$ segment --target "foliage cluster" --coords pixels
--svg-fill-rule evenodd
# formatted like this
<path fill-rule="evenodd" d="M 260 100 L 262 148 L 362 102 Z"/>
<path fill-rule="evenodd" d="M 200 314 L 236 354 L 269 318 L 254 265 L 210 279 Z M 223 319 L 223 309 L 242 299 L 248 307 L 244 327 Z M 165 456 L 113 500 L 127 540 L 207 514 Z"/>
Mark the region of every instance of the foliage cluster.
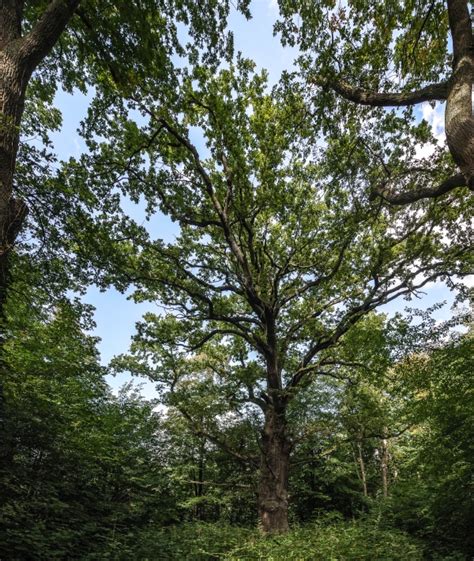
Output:
<path fill-rule="evenodd" d="M 152 403 L 143 402 L 137 393 L 124 390 L 117 396 L 112 395 L 104 381 L 104 368 L 99 365 L 94 339 L 83 333 L 90 325 L 90 311 L 66 301 L 50 307 L 36 295 L 24 291 L 27 287 L 16 284 L 19 297 L 10 299 L 8 310 L 9 339 L 5 346 L 0 418 L 2 434 L 0 453 L 0 558 L 13 560 L 68 559 L 115 559 L 118 552 L 131 551 L 139 528 L 151 523 L 162 523 L 173 519 L 172 496 L 159 459 L 160 423 Z"/>

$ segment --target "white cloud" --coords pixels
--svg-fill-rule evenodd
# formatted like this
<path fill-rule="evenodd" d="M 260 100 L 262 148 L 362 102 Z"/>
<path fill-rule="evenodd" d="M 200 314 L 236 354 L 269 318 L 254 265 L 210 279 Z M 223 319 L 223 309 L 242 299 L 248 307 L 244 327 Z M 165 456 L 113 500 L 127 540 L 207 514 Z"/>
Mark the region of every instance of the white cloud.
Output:
<path fill-rule="evenodd" d="M 278 0 L 267 0 L 267 3 L 269 11 L 273 12 L 277 12 L 279 11 Z"/>
<path fill-rule="evenodd" d="M 445 107 L 444 104 L 438 104 L 433 108 L 427 101 L 421 105 L 422 118 L 426 120 L 430 125 L 434 136 L 440 145 L 445 145 L 444 111 Z M 427 158 L 433 154 L 436 146 L 432 144 L 425 144 L 417 147 L 416 156 L 418 159 Z"/>
<path fill-rule="evenodd" d="M 432 130 L 435 137 L 440 141 L 444 141 L 445 136 L 444 121 L 444 111 L 445 107 L 444 104 L 438 104 L 433 108 L 428 102 L 422 103 L 422 116 L 427 122 L 431 124 Z"/>
<path fill-rule="evenodd" d="M 470 288 L 474 288 L 474 275 L 468 275 L 462 279 L 463 284 L 468 287 Z"/>

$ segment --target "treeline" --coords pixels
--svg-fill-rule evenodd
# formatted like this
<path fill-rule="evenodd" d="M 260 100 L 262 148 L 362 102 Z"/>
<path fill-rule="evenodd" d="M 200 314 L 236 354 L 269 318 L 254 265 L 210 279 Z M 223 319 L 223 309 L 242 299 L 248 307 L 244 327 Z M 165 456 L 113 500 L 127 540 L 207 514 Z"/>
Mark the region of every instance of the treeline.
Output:
<path fill-rule="evenodd" d="M 467 559 L 474 549 L 471 530 L 474 520 L 472 489 L 473 451 L 472 332 L 399 358 L 400 348 L 420 346 L 420 328 L 426 334 L 434 328 L 432 321 L 417 327 L 417 338 L 404 321 L 372 316 L 347 343 L 353 350 L 362 348 L 365 359 L 359 368 L 346 366 L 334 376 L 319 379 L 290 411 L 296 431 L 290 479 L 290 520 L 294 530 L 287 538 L 261 539 L 252 528 L 257 528 L 258 440 L 262 427 L 259 415 L 221 416 L 220 434 L 229 447 L 246 451 L 248 461 L 236 458 L 212 442 L 178 410 L 169 391 L 164 397 L 168 408 L 144 400 L 128 386 L 115 397 L 104 382 L 105 368 L 99 365 L 95 340 L 83 332 L 90 327 L 90 311 L 67 301 L 50 306 L 28 292 L 19 292 L 8 311 L 8 340 L 5 355 L 7 373 L 2 386 L 2 447 L 1 451 L 0 556 L 4 559 L 257 559 L 263 557 L 305 559 L 358 559 L 367 554 L 379 559 L 409 559 Z M 204 391 L 205 372 L 187 385 L 186 391 L 192 394 L 193 416 L 199 416 L 203 427 L 213 419 L 219 404 Z"/>

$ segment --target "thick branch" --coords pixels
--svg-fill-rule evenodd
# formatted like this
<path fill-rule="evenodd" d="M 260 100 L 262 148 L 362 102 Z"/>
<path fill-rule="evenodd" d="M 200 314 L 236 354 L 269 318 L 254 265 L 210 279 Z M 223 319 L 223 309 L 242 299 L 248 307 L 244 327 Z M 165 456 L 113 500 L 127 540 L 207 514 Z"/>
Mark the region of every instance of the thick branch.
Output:
<path fill-rule="evenodd" d="M 471 49 L 473 40 L 472 27 L 467 0 L 447 0 L 448 8 L 449 24 L 453 41 L 454 67 L 458 64 L 459 60 Z"/>
<path fill-rule="evenodd" d="M 51 50 L 71 18 L 79 4 L 81 0 L 52 0 L 48 5 L 46 9 L 33 28 L 23 39 L 20 48 L 20 57 L 28 66 L 31 72 Z"/>
<path fill-rule="evenodd" d="M 421 199 L 436 198 L 441 196 L 459 187 L 463 187 L 467 186 L 466 180 L 463 174 L 457 174 L 445 180 L 440 184 L 434 187 L 421 187 L 408 191 L 398 193 L 387 189 L 385 185 L 375 189 L 370 198 L 373 199 L 378 196 L 393 205 L 403 205 L 421 200 Z"/>
<path fill-rule="evenodd" d="M 429 85 L 421 89 L 410 92 L 374 92 L 358 87 L 354 86 L 341 79 L 336 80 L 320 80 L 316 83 L 323 87 L 331 89 L 343 97 L 349 100 L 362 105 L 367 105 L 376 107 L 409 106 L 427 101 L 446 100 L 448 93 L 448 82 L 443 82 Z"/>

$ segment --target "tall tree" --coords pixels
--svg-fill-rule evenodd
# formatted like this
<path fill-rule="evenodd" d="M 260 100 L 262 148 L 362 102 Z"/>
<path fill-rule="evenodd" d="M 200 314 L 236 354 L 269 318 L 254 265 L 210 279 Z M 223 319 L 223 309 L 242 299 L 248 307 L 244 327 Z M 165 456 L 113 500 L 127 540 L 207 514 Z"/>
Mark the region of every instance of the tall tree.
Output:
<path fill-rule="evenodd" d="M 446 102 L 445 115 L 445 130 L 448 149 L 457 168 L 443 169 L 442 158 L 436 158 L 436 166 L 411 159 L 403 169 L 393 168 L 382 149 L 379 157 L 385 161 L 384 177 L 374 191 L 392 204 L 402 205 L 427 198 L 436 198 L 463 187 L 474 190 L 474 127 L 472 97 L 472 86 L 474 79 L 474 44 L 473 29 L 467 0 L 425 0 L 421 2 L 403 1 L 361 2 L 349 1 L 345 6 L 330 0 L 313 3 L 310 9 L 306 0 L 296 1 L 279 0 L 282 19 L 275 28 L 282 32 L 283 40 L 298 45 L 304 54 L 300 61 L 310 83 L 325 91 L 331 91 L 352 102 L 375 109 L 361 113 L 360 119 L 381 119 L 381 112 L 374 108 L 386 107 L 409 108 L 423 102 Z M 410 108 L 405 115 L 414 116 Z"/>
<path fill-rule="evenodd" d="M 0 10 L 0 105 L 1 109 L 0 122 L 0 302 L 4 303 L 8 271 L 7 266 L 8 254 L 16 239 L 27 212 L 26 204 L 13 196 L 13 180 L 20 135 L 20 124 L 23 113 L 27 86 L 34 71 L 41 62 L 49 53 L 67 24 L 80 0 L 63 1 L 59 0 L 51 1 L 29 31 L 25 33 L 23 29 L 25 5 L 24 0 L 2 2 Z"/>
<path fill-rule="evenodd" d="M 259 409 L 262 420 L 260 440 L 260 477 L 258 507 L 263 529 L 268 532 L 288 530 L 288 465 L 293 444 L 287 413 L 293 399 L 322 371 L 335 365 L 334 350 L 355 323 L 377 306 L 415 292 L 429 281 L 449 273 L 462 272 L 462 258 L 469 245 L 468 239 L 448 244 L 439 227 L 457 219 L 456 215 L 428 217 L 407 209 L 402 216 L 368 202 L 363 195 L 370 177 L 355 185 L 350 171 L 334 179 L 327 160 L 314 151 L 316 124 L 297 92 L 284 90 L 267 94 L 265 76 L 253 76 L 251 62 L 239 59 L 237 66 L 214 77 L 204 70 L 195 71 L 185 83 L 180 101 L 172 107 L 144 105 L 140 108 L 149 119 L 142 128 L 134 127 L 136 147 L 147 147 L 133 176 L 152 209 L 158 207 L 181 225 L 181 233 L 174 243 L 150 242 L 129 262 L 128 275 L 139 287 L 135 298 L 160 302 L 172 315 L 147 315 L 134 341 L 134 357 L 121 363 L 121 367 L 146 374 L 186 393 L 188 376 L 205 377 L 204 385 L 211 391 L 228 392 L 228 404 L 246 403 Z M 229 419 L 225 411 L 216 411 L 207 429 L 183 406 L 183 414 L 214 442 L 227 447 L 219 432 L 219 419 Z M 245 451 L 233 450 L 234 457 L 245 457 Z"/>

